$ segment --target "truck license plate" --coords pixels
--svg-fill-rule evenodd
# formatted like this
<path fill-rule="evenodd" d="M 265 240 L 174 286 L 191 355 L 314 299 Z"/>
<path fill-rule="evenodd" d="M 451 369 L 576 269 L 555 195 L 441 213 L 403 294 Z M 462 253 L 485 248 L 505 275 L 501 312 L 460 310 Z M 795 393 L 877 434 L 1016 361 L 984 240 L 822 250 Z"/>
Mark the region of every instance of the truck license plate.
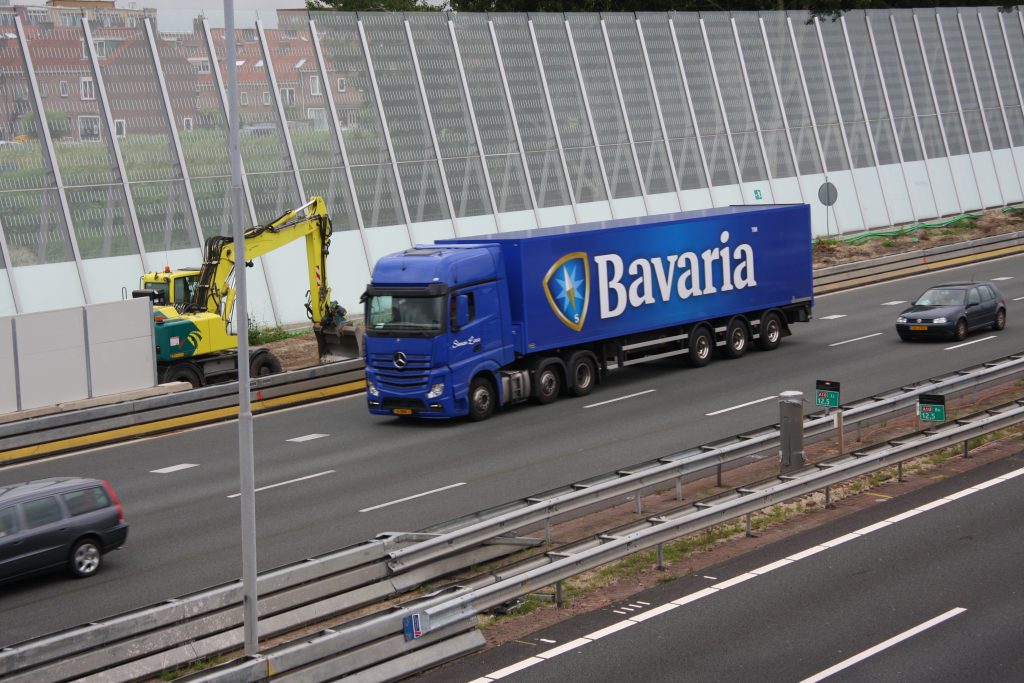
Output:
<path fill-rule="evenodd" d="M 913 325 L 909 328 L 913 331 L 925 331 L 929 328 L 928 327 L 924 325 Z"/>
<path fill-rule="evenodd" d="M 397 408 L 393 410 L 393 414 L 400 415 L 412 415 L 413 413 L 412 409 L 404 408 Z"/>

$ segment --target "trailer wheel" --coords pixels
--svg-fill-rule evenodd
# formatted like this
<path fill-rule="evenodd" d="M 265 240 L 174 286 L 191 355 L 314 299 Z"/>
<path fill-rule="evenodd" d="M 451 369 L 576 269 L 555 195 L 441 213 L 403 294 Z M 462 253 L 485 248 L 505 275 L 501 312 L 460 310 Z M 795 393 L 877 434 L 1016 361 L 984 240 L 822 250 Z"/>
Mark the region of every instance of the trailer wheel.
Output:
<path fill-rule="evenodd" d="M 749 345 L 749 338 L 746 320 L 739 316 L 730 320 L 726 332 L 726 344 L 724 348 L 724 353 L 727 358 L 738 358 L 744 355 Z"/>
<path fill-rule="evenodd" d="M 540 404 L 547 404 L 556 400 L 560 392 L 561 386 L 561 378 L 556 364 L 549 364 L 536 373 L 536 401 Z"/>
<path fill-rule="evenodd" d="M 692 329 L 689 334 L 689 349 L 688 358 L 689 364 L 693 367 L 702 367 L 706 365 L 710 362 L 714 345 L 712 335 L 705 326 L 701 325 Z"/>
<path fill-rule="evenodd" d="M 778 347 L 781 342 L 783 328 L 781 320 L 776 312 L 768 312 L 762 316 L 759 328 L 759 337 L 757 340 L 757 346 L 762 350 L 773 350 Z"/>
<path fill-rule="evenodd" d="M 479 376 L 472 380 L 469 391 L 469 418 L 474 421 L 483 421 L 490 417 L 494 411 L 497 397 L 493 383 L 485 377 Z"/>
<path fill-rule="evenodd" d="M 596 368 L 592 360 L 584 353 L 579 353 L 571 357 L 568 365 L 569 371 L 569 391 L 573 396 L 580 397 L 590 394 L 596 381 Z"/>
<path fill-rule="evenodd" d="M 254 355 L 250 362 L 250 377 L 260 377 L 279 373 L 283 370 L 279 359 L 271 352 L 265 350 Z"/>
<path fill-rule="evenodd" d="M 196 364 L 189 362 L 184 362 L 165 367 L 162 373 L 161 380 L 162 383 L 178 382 L 188 382 L 194 388 L 198 388 L 203 386 L 203 374 L 200 368 Z"/>

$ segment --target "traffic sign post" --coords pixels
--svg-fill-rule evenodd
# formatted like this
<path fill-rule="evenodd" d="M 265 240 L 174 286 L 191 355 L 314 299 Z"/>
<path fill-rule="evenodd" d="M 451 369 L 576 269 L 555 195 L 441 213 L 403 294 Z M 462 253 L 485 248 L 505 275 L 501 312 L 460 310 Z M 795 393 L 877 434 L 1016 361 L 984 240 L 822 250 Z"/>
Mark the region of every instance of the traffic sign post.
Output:
<path fill-rule="evenodd" d="M 921 421 L 928 422 L 945 422 L 945 398 L 943 395 L 931 394 L 921 394 L 918 400 L 918 417 Z"/>

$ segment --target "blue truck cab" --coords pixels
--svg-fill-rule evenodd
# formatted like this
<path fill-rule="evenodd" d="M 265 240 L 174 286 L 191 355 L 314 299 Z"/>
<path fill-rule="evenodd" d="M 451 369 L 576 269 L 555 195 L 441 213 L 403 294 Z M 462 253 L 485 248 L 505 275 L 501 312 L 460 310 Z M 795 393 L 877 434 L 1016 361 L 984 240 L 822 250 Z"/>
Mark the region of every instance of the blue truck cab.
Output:
<path fill-rule="evenodd" d="M 562 395 L 588 395 L 608 370 L 670 356 L 682 356 L 691 366 L 704 366 L 716 351 L 728 358 L 741 357 L 751 345 L 770 351 L 790 332 L 790 324 L 809 320 L 813 303 L 810 214 L 807 204 L 729 207 L 439 241 L 381 257 L 364 296 L 367 399 L 371 414 L 439 418 L 467 416 L 475 420 L 487 419 L 497 407 L 528 400 L 547 404 Z"/>

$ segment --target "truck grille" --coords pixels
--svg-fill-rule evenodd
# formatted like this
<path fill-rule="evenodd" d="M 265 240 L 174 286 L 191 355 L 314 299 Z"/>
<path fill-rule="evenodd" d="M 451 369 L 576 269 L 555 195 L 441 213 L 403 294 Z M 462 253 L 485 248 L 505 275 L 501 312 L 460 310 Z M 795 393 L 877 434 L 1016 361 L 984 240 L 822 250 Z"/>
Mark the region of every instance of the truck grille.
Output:
<path fill-rule="evenodd" d="M 377 382 L 383 387 L 390 387 L 408 391 L 426 387 L 429 379 L 431 364 L 429 355 L 406 355 L 406 365 L 402 368 L 395 367 L 393 354 L 375 354 L 370 357 L 370 365 L 376 373 Z"/>

